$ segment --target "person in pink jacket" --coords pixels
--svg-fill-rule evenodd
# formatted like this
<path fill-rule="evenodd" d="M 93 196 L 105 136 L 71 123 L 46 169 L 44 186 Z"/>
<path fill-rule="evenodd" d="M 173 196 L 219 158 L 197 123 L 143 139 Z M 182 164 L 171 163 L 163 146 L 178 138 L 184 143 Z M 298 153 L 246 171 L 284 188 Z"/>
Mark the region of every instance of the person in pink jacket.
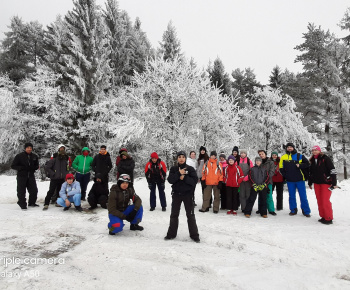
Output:
<path fill-rule="evenodd" d="M 228 165 L 226 159 L 226 157 L 224 153 L 221 153 L 219 156 L 220 163 L 223 169 L 223 181 L 222 188 L 220 189 L 221 207 L 220 209 L 224 209 L 223 210 L 227 209 L 226 200 L 227 202 L 226 187 L 225 172 L 226 168 Z"/>
<path fill-rule="evenodd" d="M 244 209 L 245 211 L 246 203 L 250 195 L 251 185 L 249 181 L 249 176 L 250 170 L 254 165 L 252 161 L 247 157 L 247 150 L 245 149 L 241 149 L 240 152 L 240 158 L 236 161 L 237 165 L 239 165 L 243 172 L 244 178 L 240 185 L 239 190 L 239 197 L 241 205 L 241 209 L 243 213 Z"/>

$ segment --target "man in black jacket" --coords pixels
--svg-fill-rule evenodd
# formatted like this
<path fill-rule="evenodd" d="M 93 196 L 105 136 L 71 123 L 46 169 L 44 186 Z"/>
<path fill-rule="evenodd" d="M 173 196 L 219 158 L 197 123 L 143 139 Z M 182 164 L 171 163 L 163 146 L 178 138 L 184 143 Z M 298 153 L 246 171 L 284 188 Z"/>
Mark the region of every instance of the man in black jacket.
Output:
<path fill-rule="evenodd" d="M 103 183 L 108 184 L 108 175 L 110 171 L 112 168 L 112 164 L 110 154 L 107 152 L 105 144 L 104 146 L 103 144 L 100 148 L 99 154 L 94 157 L 93 161 L 91 166 L 93 171 L 95 172 L 95 177 L 98 173 L 102 174 L 102 179 Z"/>
<path fill-rule="evenodd" d="M 186 165 L 186 153 L 183 151 L 179 151 L 177 154 L 177 160 L 178 164 L 172 167 L 169 174 L 168 181 L 172 186 L 172 206 L 170 219 L 170 223 L 167 235 L 164 239 L 167 240 L 173 239 L 177 236 L 178 224 L 179 223 L 178 219 L 182 202 L 183 201 L 186 212 L 189 231 L 191 239 L 198 243 L 200 242 L 194 211 L 193 196 L 193 190 L 198 180 L 197 176 L 196 171 L 192 166 Z"/>
<path fill-rule="evenodd" d="M 38 206 L 36 203 L 38 191 L 34 174 L 35 170 L 39 169 L 39 165 L 38 156 L 32 152 L 34 146 L 30 143 L 25 143 L 25 151 L 16 155 L 12 163 L 11 168 L 17 170 L 17 192 L 18 200 L 17 204 L 21 207 L 22 211 L 27 209 L 26 194 L 26 188 L 29 193 L 29 199 L 28 206 L 34 207 Z"/>

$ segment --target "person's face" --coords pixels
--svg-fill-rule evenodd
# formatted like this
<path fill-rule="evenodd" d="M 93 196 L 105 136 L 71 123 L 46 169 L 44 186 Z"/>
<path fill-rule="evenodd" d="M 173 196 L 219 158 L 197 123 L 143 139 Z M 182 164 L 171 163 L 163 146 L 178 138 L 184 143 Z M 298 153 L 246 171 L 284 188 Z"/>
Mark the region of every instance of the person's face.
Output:
<path fill-rule="evenodd" d="M 312 152 L 313 155 L 317 155 L 320 154 L 320 151 L 315 149 L 313 149 Z"/>
<path fill-rule="evenodd" d="M 226 159 L 224 157 L 220 157 L 220 161 L 224 161 Z"/>
<path fill-rule="evenodd" d="M 266 157 L 266 154 L 264 152 L 260 151 L 259 154 L 259 156 L 263 159 L 267 158 Z"/>
<path fill-rule="evenodd" d="M 234 152 L 233 150 L 232 155 L 236 157 L 238 153 L 235 151 Z"/>
<path fill-rule="evenodd" d="M 179 155 L 181 156 L 178 156 L 177 160 L 179 164 L 184 164 L 186 161 L 186 159 L 184 155 Z"/>
<path fill-rule="evenodd" d="M 63 146 L 59 148 L 60 153 L 61 152 L 65 151 L 65 147 Z"/>
<path fill-rule="evenodd" d="M 26 147 L 25 150 L 26 153 L 29 154 L 32 152 L 32 147 L 28 146 L 30 147 Z"/>
<path fill-rule="evenodd" d="M 272 154 L 272 158 L 275 159 L 277 159 L 278 156 L 276 154 Z"/>
<path fill-rule="evenodd" d="M 124 190 L 128 188 L 129 184 L 128 182 L 122 182 L 120 186 L 122 190 Z"/>
<path fill-rule="evenodd" d="M 295 149 L 291 146 L 288 146 L 287 149 L 288 152 L 291 152 Z"/>
<path fill-rule="evenodd" d="M 260 166 L 262 162 L 259 160 L 258 160 L 255 162 L 257 166 Z"/>
<path fill-rule="evenodd" d="M 203 156 L 205 154 L 205 150 L 201 150 L 200 152 Z"/>
<path fill-rule="evenodd" d="M 234 164 L 234 160 L 233 159 L 229 159 L 229 164 L 232 165 Z"/>
<path fill-rule="evenodd" d="M 157 162 L 157 158 L 153 158 L 151 159 L 153 163 L 156 163 Z"/>
<path fill-rule="evenodd" d="M 246 153 L 242 153 L 240 155 L 242 158 L 246 158 L 247 154 Z"/>
<path fill-rule="evenodd" d="M 210 158 L 212 159 L 216 159 L 216 156 L 215 155 L 211 155 Z"/>
<path fill-rule="evenodd" d="M 106 151 L 106 148 L 100 148 L 100 151 L 103 155 Z"/>
<path fill-rule="evenodd" d="M 196 158 L 196 153 L 194 152 L 193 151 L 190 155 L 191 158 L 194 159 Z"/>
<path fill-rule="evenodd" d="M 127 156 L 126 155 L 122 155 L 122 159 L 127 159 Z"/>
<path fill-rule="evenodd" d="M 67 182 L 70 186 L 72 184 L 74 180 L 72 178 L 68 178 L 70 179 L 67 179 Z"/>

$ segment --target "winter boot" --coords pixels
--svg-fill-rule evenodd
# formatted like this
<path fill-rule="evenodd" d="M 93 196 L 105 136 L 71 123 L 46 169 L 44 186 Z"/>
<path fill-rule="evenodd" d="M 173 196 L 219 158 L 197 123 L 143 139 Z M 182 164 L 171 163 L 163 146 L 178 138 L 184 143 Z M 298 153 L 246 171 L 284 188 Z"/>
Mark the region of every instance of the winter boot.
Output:
<path fill-rule="evenodd" d="M 292 211 L 288 214 L 291 216 L 297 215 L 298 208 L 297 210 L 297 208 L 293 210 L 290 210 Z"/>
<path fill-rule="evenodd" d="M 166 207 L 162 207 L 162 211 L 165 212 L 166 211 Z"/>
<path fill-rule="evenodd" d="M 332 220 L 327 220 L 323 219 L 325 220 L 321 221 L 322 224 L 328 225 L 333 224 Z"/>
<path fill-rule="evenodd" d="M 303 210 L 302 211 L 303 215 L 306 217 L 311 217 L 311 215 L 309 214 L 305 214 Z"/>
<path fill-rule="evenodd" d="M 209 208 L 205 209 L 207 210 L 199 209 L 199 212 L 203 212 L 202 213 L 210 211 L 209 210 Z"/>
<path fill-rule="evenodd" d="M 227 211 L 227 213 L 228 215 L 234 213 L 232 212 L 234 211 L 231 210 Z"/>
<path fill-rule="evenodd" d="M 266 215 L 262 215 L 263 218 L 268 218 L 268 216 Z"/>
<path fill-rule="evenodd" d="M 75 206 L 75 209 L 80 212 L 84 211 L 83 210 L 81 206 Z"/>
<path fill-rule="evenodd" d="M 115 233 L 114 233 L 110 231 L 109 230 L 109 235 L 115 235 Z"/>
<path fill-rule="evenodd" d="M 274 216 L 278 215 L 275 213 L 277 212 L 270 212 L 268 213 Z"/>
<path fill-rule="evenodd" d="M 245 214 L 246 219 L 247 218 L 250 218 L 250 215 L 249 214 Z"/>
<path fill-rule="evenodd" d="M 152 207 L 151 206 L 150 211 L 154 211 L 155 209 L 156 208 Z"/>
<path fill-rule="evenodd" d="M 218 214 L 218 211 L 213 211 L 214 214 Z"/>
<path fill-rule="evenodd" d="M 49 206 L 50 205 L 44 205 L 43 210 L 48 210 Z"/>
<path fill-rule="evenodd" d="M 236 211 L 232 211 L 232 215 L 236 215 L 237 217 L 237 212 Z"/>
<path fill-rule="evenodd" d="M 35 204 L 28 204 L 28 206 L 33 207 L 39 207 L 39 205 L 34 203 Z"/>
<path fill-rule="evenodd" d="M 260 214 L 260 213 L 259 209 L 257 212 L 256 210 L 256 214 Z"/>
<path fill-rule="evenodd" d="M 317 221 L 322 223 L 322 221 L 326 220 L 323 218 L 322 218 Z"/>
<path fill-rule="evenodd" d="M 142 231 L 144 228 L 143 227 L 138 225 L 139 224 L 130 224 L 130 230 L 136 231 L 137 230 Z"/>
<path fill-rule="evenodd" d="M 200 243 L 200 241 L 199 237 L 193 238 L 191 236 L 191 239 L 197 243 Z"/>
<path fill-rule="evenodd" d="M 67 207 L 66 207 L 62 210 L 67 211 L 69 210 L 71 206 Z"/>
<path fill-rule="evenodd" d="M 164 240 L 171 240 L 175 238 L 173 237 L 169 237 L 168 235 L 164 237 Z"/>

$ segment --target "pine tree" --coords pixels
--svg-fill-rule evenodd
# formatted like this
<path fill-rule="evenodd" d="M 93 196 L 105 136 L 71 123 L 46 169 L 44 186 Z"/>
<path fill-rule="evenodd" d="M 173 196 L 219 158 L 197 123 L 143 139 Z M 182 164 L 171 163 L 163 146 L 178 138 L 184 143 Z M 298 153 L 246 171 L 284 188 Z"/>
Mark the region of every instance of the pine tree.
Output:
<path fill-rule="evenodd" d="M 231 93 L 231 81 L 228 74 L 225 71 L 224 65 L 223 64 L 219 57 L 217 57 L 212 67 L 209 65 L 208 71 L 211 81 L 212 85 L 222 90 L 222 94 L 230 95 Z"/>
<path fill-rule="evenodd" d="M 280 67 L 276 65 L 273 69 L 270 76 L 269 77 L 269 86 L 273 88 L 280 88 L 282 85 L 282 73 Z"/>
<path fill-rule="evenodd" d="M 180 41 L 177 37 L 177 33 L 175 28 L 172 23 L 172 21 L 171 20 L 168 24 L 166 31 L 163 33 L 162 42 L 159 43 L 160 45 L 159 53 L 163 55 L 163 59 L 172 61 L 176 58 L 180 56 L 181 58 L 181 45 Z"/>

